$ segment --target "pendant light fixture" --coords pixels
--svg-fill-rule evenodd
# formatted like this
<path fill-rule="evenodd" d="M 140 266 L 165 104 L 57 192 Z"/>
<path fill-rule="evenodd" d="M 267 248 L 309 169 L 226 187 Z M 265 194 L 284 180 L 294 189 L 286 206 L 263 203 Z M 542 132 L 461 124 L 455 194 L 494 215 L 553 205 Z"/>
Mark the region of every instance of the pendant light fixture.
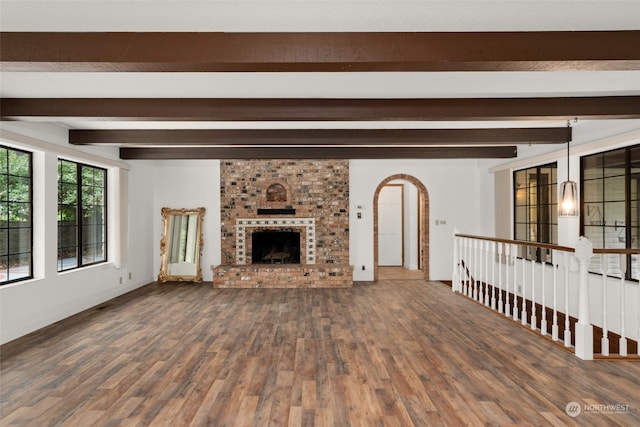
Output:
<path fill-rule="evenodd" d="M 560 191 L 560 198 L 558 206 L 558 217 L 576 217 L 579 215 L 577 194 L 577 186 L 576 182 L 570 180 L 569 166 L 570 160 L 569 144 L 571 139 L 571 131 L 570 122 L 567 120 L 567 180 L 561 184 Z"/>

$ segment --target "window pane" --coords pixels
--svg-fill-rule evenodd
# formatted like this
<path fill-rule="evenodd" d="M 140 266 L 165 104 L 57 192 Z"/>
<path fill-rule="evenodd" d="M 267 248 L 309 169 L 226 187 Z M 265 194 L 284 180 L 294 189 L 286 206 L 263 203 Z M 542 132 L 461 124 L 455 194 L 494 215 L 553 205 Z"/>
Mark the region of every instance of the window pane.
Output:
<path fill-rule="evenodd" d="M 515 229 L 515 239 L 518 240 L 527 240 L 527 224 L 517 223 Z"/>
<path fill-rule="evenodd" d="M 603 203 L 588 203 L 590 204 L 585 204 L 585 208 L 583 213 L 584 217 L 584 221 L 585 225 L 604 225 L 604 217 L 603 215 L 604 207 Z"/>
<path fill-rule="evenodd" d="M 620 175 L 624 175 L 626 171 L 625 149 L 616 150 L 604 153 L 604 176 L 607 177 Z"/>
<path fill-rule="evenodd" d="M 8 204 L 9 208 L 9 213 L 8 218 L 9 224 L 13 227 L 29 227 L 31 224 L 31 203 L 18 203 L 20 202 L 13 203 L 11 202 Z"/>
<path fill-rule="evenodd" d="M 7 175 L 5 174 L 0 174 L 0 201 L 7 201 L 9 196 L 8 179 Z"/>
<path fill-rule="evenodd" d="M 589 239 L 593 245 L 594 248 L 605 248 L 604 243 L 603 226 L 597 226 L 585 225 L 583 233 L 585 237 Z"/>
<path fill-rule="evenodd" d="M 599 179 L 597 180 L 585 181 L 583 184 L 583 199 L 584 203 L 589 203 L 603 201 L 604 181 Z"/>
<path fill-rule="evenodd" d="M 30 178 L 26 177 L 8 176 L 8 200 L 15 201 L 30 202 Z"/>
<path fill-rule="evenodd" d="M 524 223 L 528 222 L 527 211 L 527 207 L 525 206 L 516 206 L 515 211 L 515 218 L 516 222 L 520 223 Z"/>
<path fill-rule="evenodd" d="M 31 188 L 32 184 L 31 173 L 31 153 L 0 146 L 0 283 L 28 278 L 32 276 L 31 254 L 32 250 L 32 211 Z"/>
<path fill-rule="evenodd" d="M 6 202 L 0 201 L 0 221 L 4 221 L 4 222 L 8 221 L 9 215 L 9 210 L 8 203 Z"/>
<path fill-rule="evenodd" d="M 72 162 L 61 160 L 59 162 L 59 182 L 65 183 L 69 183 L 73 184 L 77 183 L 77 165 Z"/>
<path fill-rule="evenodd" d="M 516 189 L 524 188 L 528 186 L 528 184 L 526 170 L 520 170 L 522 171 L 518 171 L 514 172 L 514 183 L 516 187 Z"/>
<path fill-rule="evenodd" d="M 9 150 L 9 174 L 11 175 L 23 177 L 31 177 L 30 166 L 30 154 L 25 152 L 14 150 Z"/>
<path fill-rule="evenodd" d="M 6 227 L 5 229 L 3 223 L 3 228 L 0 229 L 0 257 L 6 257 L 7 254 L 8 256 L 9 244 L 9 231 Z"/>
<path fill-rule="evenodd" d="M 78 267 L 77 252 L 77 247 L 67 247 L 65 248 L 60 248 L 58 254 L 58 267 L 59 271 L 66 270 Z"/>
<path fill-rule="evenodd" d="M 59 252 L 58 269 L 65 270 L 106 260 L 106 238 L 107 234 L 105 216 L 106 170 L 86 165 L 60 160 L 59 170 L 61 179 L 60 185 L 59 224 Z M 63 178 L 69 180 L 66 183 Z"/>
<path fill-rule="evenodd" d="M 8 256 L 9 261 L 9 265 L 8 280 L 14 280 L 28 278 L 31 276 L 30 270 L 31 268 L 31 256 L 30 252 L 18 254 Z"/>
<path fill-rule="evenodd" d="M 9 254 L 14 254 L 25 253 L 30 252 L 31 248 L 31 228 L 19 228 L 9 230 Z"/>
<path fill-rule="evenodd" d="M 629 150 L 630 160 L 630 171 L 631 175 L 638 174 L 640 174 L 640 147 L 634 147 Z"/>
<path fill-rule="evenodd" d="M 635 249 L 640 248 L 640 227 L 632 227 L 631 229 L 631 233 L 632 239 L 630 245 L 627 245 L 631 248 Z"/>
<path fill-rule="evenodd" d="M 86 166 L 82 166 L 81 170 L 82 176 L 82 185 L 85 186 L 93 186 L 94 182 L 94 168 Z"/>
<path fill-rule="evenodd" d="M 604 179 L 604 201 L 625 201 L 625 176 L 617 176 Z"/>
<path fill-rule="evenodd" d="M 602 153 L 581 158 L 582 159 L 583 175 L 584 181 L 588 180 L 595 179 L 603 177 L 603 161 L 604 157 Z"/>
<path fill-rule="evenodd" d="M 604 205 L 604 225 L 607 226 L 624 227 L 625 223 L 625 202 L 624 201 L 620 202 L 609 202 Z"/>

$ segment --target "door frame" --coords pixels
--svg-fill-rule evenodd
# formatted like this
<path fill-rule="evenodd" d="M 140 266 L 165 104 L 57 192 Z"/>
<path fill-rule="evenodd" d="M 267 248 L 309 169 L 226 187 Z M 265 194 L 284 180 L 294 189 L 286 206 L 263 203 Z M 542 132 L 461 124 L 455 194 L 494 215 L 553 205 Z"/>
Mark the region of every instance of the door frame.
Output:
<path fill-rule="evenodd" d="M 381 189 L 391 181 L 396 180 L 403 180 L 411 183 L 417 187 L 420 201 L 419 208 L 422 214 L 419 218 L 420 223 L 418 228 L 423 231 L 420 239 L 421 245 L 419 249 L 419 259 L 418 264 L 422 266 L 423 278 L 429 281 L 429 202 L 428 191 L 422 182 L 413 176 L 404 174 L 396 174 L 386 178 L 378 185 L 374 194 L 373 206 L 374 224 L 374 234 L 373 238 L 374 250 L 374 282 L 378 280 L 379 257 L 378 238 L 378 200 Z"/>

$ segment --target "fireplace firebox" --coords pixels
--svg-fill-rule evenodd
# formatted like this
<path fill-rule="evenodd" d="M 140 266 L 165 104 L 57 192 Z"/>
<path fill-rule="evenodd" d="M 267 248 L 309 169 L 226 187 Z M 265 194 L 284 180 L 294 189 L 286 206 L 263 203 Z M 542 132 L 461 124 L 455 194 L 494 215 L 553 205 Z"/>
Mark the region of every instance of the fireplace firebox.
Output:
<path fill-rule="evenodd" d="M 252 258 L 252 264 L 300 264 L 300 231 L 278 230 L 260 230 L 255 231 L 251 234 Z"/>

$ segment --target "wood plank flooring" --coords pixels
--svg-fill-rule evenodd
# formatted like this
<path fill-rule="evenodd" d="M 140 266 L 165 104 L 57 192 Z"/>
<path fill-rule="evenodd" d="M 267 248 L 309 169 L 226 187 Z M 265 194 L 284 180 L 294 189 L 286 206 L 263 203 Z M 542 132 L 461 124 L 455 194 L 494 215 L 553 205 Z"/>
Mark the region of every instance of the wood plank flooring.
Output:
<path fill-rule="evenodd" d="M 210 284 L 152 284 L 0 347 L 1 426 L 422 426 L 549 425 L 640 426 L 640 362 L 582 361 L 547 340 L 459 295 L 442 283 L 405 279 L 385 279 L 374 285 L 358 283 L 351 289 L 212 289 Z M 576 418 L 568 417 L 564 408 L 574 400 L 584 409 Z M 606 414 L 600 405 L 628 405 L 628 409 Z"/>

